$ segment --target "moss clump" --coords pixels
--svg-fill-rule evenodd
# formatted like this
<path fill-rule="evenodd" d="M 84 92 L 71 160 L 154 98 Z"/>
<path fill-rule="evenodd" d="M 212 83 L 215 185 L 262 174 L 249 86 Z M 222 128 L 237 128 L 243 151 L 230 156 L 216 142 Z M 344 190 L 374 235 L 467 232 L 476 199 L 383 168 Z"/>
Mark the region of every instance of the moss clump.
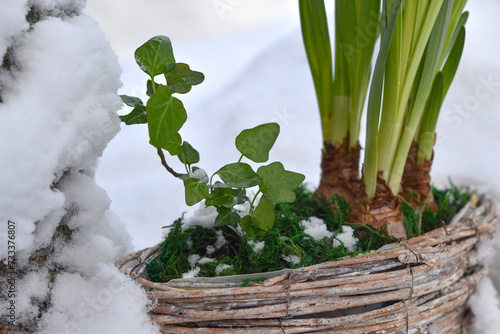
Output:
<path fill-rule="evenodd" d="M 275 271 L 287 268 L 299 268 L 358 254 L 377 249 L 396 240 L 385 233 L 364 225 L 347 223 L 351 208 L 342 196 L 334 195 L 329 203 L 317 199 L 302 185 L 296 191 L 297 200 L 293 203 L 275 205 L 276 221 L 272 229 L 260 235 L 256 235 L 253 239 L 230 226 L 211 229 L 195 226 L 182 230 L 182 218 L 175 221 L 168 236 L 163 243 L 161 253 L 157 260 L 151 261 L 146 270 L 151 280 L 164 282 L 181 276 L 192 269 L 189 259 L 208 258 L 197 265 L 200 269 L 197 277 L 211 277 L 225 275 L 246 274 Z M 468 193 L 453 186 L 445 191 L 433 190 L 434 196 L 440 210 L 438 215 L 431 211 L 420 212 L 406 204 L 402 205 L 411 238 L 415 233 L 420 225 L 422 233 L 441 226 L 441 221 L 448 223 L 453 215 L 470 199 Z M 325 221 L 328 231 L 340 233 L 343 225 L 351 226 L 357 239 L 357 251 L 349 252 L 342 245 L 334 247 L 333 238 L 317 241 L 305 233 L 301 222 L 311 217 L 317 217 Z M 216 247 L 222 236 L 226 242 Z M 259 251 L 257 244 L 265 244 Z M 297 261 L 287 262 L 293 256 Z"/>
<path fill-rule="evenodd" d="M 465 188 L 460 188 L 451 183 L 450 189 L 440 190 L 432 187 L 432 193 L 438 209 L 437 213 L 429 209 L 422 210 L 421 207 L 414 207 L 409 204 L 412 199 L 417 200 L 411 196 L 402 204 L 401 209 L 404 215 L 404 223 L 408 233 L 408 237 L 412 238 L 448 224 L 451 220 L 466 203 L 469 202 L 471 195 L 469 189 Z M 426 203 L 420 203 L 422 207 Z"/>

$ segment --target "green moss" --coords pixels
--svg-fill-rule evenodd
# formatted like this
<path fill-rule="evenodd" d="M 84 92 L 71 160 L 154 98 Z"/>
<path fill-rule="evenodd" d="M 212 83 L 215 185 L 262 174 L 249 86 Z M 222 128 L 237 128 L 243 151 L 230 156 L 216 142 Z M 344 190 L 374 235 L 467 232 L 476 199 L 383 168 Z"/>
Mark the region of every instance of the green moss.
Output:
<path fill-rule="evenodd" d="M 162 246 L 162 251 L 157 260 L 151 262 L 147 267 L 147 272 L 152 281 L 167 281 L 178 277 L 192 269 L 187 258 L 195 253 L 201 257 L 208 257 L 215 260 L 199 266 L 200 270 L 199 277 L 216 277 L 216 267 L 222 264 L 232 266 L 221 271 L 218 275 L 229 275 L 267 272 L 290 268 L 299 268 L 358 254 L 377 249 L 396 240 L 385 233 L 365 225 L 348 223 L 347 221 L 351 208 L 344 198 L 338 195 L 333 196 L 329 203 L 317 199 L 302 185 L 296 191 L 297 200 L 293 203 L 275 205 L 276 221 L 272 229 L 261 235 L 256 235 L 253 240 L 246 235 L 242 235 L 232 227 L 225 226 L 221 228 L 209 229 L 197 226 L 182 230 L 182 218 L 175 221 Z M 470 199 L 468 193 L 453 186 L 449 189 L 441 191 L 433 189 L 434 197 L 440 210 L 438 215 L 431 211 L 421 211 L 406 204 L 403 205 L 406 226 L 409 230 L 410 238 L 419 234 L 418 226 L 421 222 L 422 233 L 441 226 L 442 221 L 448 223 L 453 216 Z M 358 246 L 359 250 L 354 252 L 346 252 L 343 246 L 333 247 L 332 239 L 316 240 L 304 233 L 304 229 L 300 222 L 313 216 L 323 219 L 330 231 L 340 233 L 343 225 L 349 225 L 355 230 L 355 236 L 359 239 Z M 210 255 L 206 246 L 214 245 L 217 239 L 217 231 L 221 231 L 227 242 Z M 295 255 L 302 259 L 296 264 L 288 263 L 282 256 Z M 252 244 L 263 241 L 266 246 L 258 253 L 254 252 Z"/>
<path fill-rule="evenodd" d="M 426 203 L 420 203 L 420 207 L 414 207 L 409 204 L 412 199 L 411 194 L 407 201 L 402 203 L 401 209 L 404 215 L 404 223 L 408 233 L 408 237 L 412 238 L 420 235 L 450 223 L 451 220 L 458 212 L 470 199 L 470 191 L 466 188 L 460 188 L 451 183 L 450 189 L 440 190 L 432 187 L 432 193 L 438 209 L 437 213 L 429 209 L 423 210 L 420 208 Z"/>

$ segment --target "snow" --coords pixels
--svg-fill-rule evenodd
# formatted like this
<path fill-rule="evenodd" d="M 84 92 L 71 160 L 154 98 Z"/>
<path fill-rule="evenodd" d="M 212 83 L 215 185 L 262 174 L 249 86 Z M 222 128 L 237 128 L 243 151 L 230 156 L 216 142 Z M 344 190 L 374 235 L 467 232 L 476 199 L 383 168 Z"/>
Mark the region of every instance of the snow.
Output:
<path fill-rule="evenodd" d="M 113 265 L 100 263 L 97 267 L 96 273 L 89 278 L 77 273 L 64 273 L 57 277 L 52 290 L 52 306 L 47 314 L 41 319 L 40 328 L 37 334 L 69 333 L 75 334 L 104 333 L 158 333 L 158 329 L 152 324 L 144 311 L 149 302 L 141 287 L 120 273 Z"/>
<path fill-rule="evenodd" d="M 300 222 L 304 228 L 304 232 L 310 236 L 314 239 L 318 241 L 322 240 L 325 238 L 330 238 L 335 234 L 332 232 L 327 230 L 327 227 L 325 223 L 322 219 L 315 217 L 310 217 L 309 219 Z"/>
<path fill-rule="evenodd" d="M 42 20 L 30 27 L 26 21 L 27 1 L 3 1 L 0 16 L 0 53 L 3 59 L 6 49 L 12 47 L 8 55 L 12 65 L 0 71 L 0 114 L 2 118 L 0 125 L 0 170 L 0 219 L 2 223 L 0 233 L 0 259 L 6 258 L 6 221 L 15 221 L 17 266 L 24 274 L 11 281 L 15 287 L 16 322 L 21 323 L 32 333 L 46 334 L 53 333 L 158 333 L 158 329 L 150 322 L 146 312 L 149 302 L 142 288 L 115 268 L 114 262 L 133 249 L 131 239 L 119 217 L 108 211 L 111 201 L 104 190 L 97 185 L 94 179 L 96 160 L 119 130 L 120 123 L 116 114 L 122 104 L 117 93 L 119 87 L 121 70 L 115 54 L 99 29 L 96 21 L 85 15 L 79 15 L 85 5 L 85 0 L 31 0 L 27 3 L 41 13 Z M 5 299 L 3 292 L 0 301 L 0 317 L 3 319 L 12 300 Z M 72 229 L 71 234 L 63 231 Z"/>
<path fill-rule="evenodd" d="M 10 44 L 13 37 L 28 29 L 29 25 L 24 18 L 27 15 L 28 7 L 25 0 L 2 0 L 2 9 L 0 12 L 0 22 L 3 22 L 0 26 L 0 57 L 2 60 Z"/>
<path fill-rule="evenodd" d="M 203 205 L 198 205 L 196 211 L 190 216 L 184 219 L 183 222 L 182 229 L 184 230 L 190 227 L 199 226 L 211 229 L 215 227 L 214 223 L 216 218 L 218 214 L 215 207 L 206 207 Z"/>
<path fill-rule="evenodd" d="M 225 270 L 231 268 L 233 268 L 233 266 L 226 264 L 219 264 L 216 268 L 215 270 L 215 274 L 218 275 L 224 271 Z"/>
<path fill-rule="evenodd" d="M 249 240 L 249 244 L 252 248 L 255 253 L 257 254 L 261 252 L 264 249 L 265 245 L 265 241 L 257 241 Z"/>
<path fill-rule="evenodd" d="M 359 249 L 357 248 L 356 244 L 360 241 L 354 236 L 354 229 L 350 226 L 345 225 L 343 226 L 342 227 L 342 232 L 339 234 L 335 235 L 335 239 L 333 241 L 333 246 L 336 247 L 343 245 L 347 252 L 353 252 Z"/>
<path fill-rule="evenodd" d="M 300 257 L 296 255 L 292 255 L 288 254 L 288 255 L 283 254 L 279 255 L 287 262 L 293 265 L 296 265 L 300 263 L 301 259 Z"/>
<path fill-rule="evenodd" d="M 188 256 L 188 262 L 189 262 L 191 267 L 195 267 L 196 264 L 201 257 L 200 255 L 196 254 L 192 254 Z"/>
<path fill-rule="evenodd" d="M 476 288 L 476 292 L 471 297 L 469 301 L 469 305 L 474 315 L 474 320 L 471 328 L 475 334 L 497 334 L 500 327 L 500 306 L 498 297 L 498 293 L 490 277 L 484 277 L 479 283 Z"/>
<path fill-rule="evenodd" d="M 182 274 L 182 278 L 193 278 L 195 277 L 200 273 L 201 269 L 200 267 L 196 267 L 187 272 Z"/>

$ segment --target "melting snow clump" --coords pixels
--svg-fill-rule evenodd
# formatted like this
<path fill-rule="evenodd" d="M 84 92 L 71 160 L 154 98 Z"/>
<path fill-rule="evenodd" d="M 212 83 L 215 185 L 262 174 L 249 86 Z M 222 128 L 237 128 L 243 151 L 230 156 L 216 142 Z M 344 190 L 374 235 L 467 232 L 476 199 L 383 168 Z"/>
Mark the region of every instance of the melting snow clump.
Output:
<path fill-rule="evenodd" d="M 354 236 L 354 229 L 350 226 L 346 225 L 342 226 L 342 233 L 336 235 L 334 240 L 333 241 L 333 246 L 336 247 L 340 246 L 342 242 L 346 250 L 346 251 L 351 252 L 357 251 L 358 249 L 359 248 L 355 245 L 360 241 Z"/>
<path fill-rule="evenodd" d="M 300 263 L 301 259 L 299 256 L 295 255 L 287 255 L 281 254 L 281 257 L 286 261 L 291 264 L 296 265 Z"/>
<path fill-rule="evenodd" d="M 189 271 L 183 274 L 182 273 L 182 278 L 192 278 L 197 277 L 197 276 L 200 272 L 201 268 L 199 267 L 195 267 Z"/>
<path fill-rule="evenodd" d="M 309 219 L 300 222 L 304 228 L 304 233 L 309 235 L 316 240 L 319 241 L 325 238 L 330 238 L 335 234 L 332 232 L 327 230 L 327 227 L 325 223 L 322 219 L 315 217 L 310 217 Z"/>
<path fill-rule="evenodd" d="M 230 268 L 234 268 L 230 265 L 226 264 L 220 264 L 216 267 L 215 272 L 215 274 L 218 275 L 226 269 Z"/>

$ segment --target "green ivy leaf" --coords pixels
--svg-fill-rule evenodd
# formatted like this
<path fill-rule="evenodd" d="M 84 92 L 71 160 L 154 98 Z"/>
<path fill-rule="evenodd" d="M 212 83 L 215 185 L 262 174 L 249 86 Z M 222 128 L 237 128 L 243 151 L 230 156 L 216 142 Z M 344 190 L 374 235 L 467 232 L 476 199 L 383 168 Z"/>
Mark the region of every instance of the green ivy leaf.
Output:
<path fill-rule="evenodd" d="M 294 191 L 305 179 L 304 175 L 290 171 L 286 171 L 280 162 L 274 162 L 268 165 L 260 167 L 257 171 L 257 174 L 263 179 L 260 189 L 269 200 L 275 203 L 289 203 L 295 201 L 295 195 Z"/>
<path fill-rule="evenodd" d="M 253 220 L 251 216 L 247 215 L 247 216 L 242 217 L 240 221 L 240 226 L 241 226 L 243 231 L 247 233 L 252 239 L 255 234 L 255 232 L 252 226 L 253 225 L 252 222 Z"/>
<path fill-rule="evenodd" d="M 172 47 L 170 39 L 165 36 L 155 36 L 138 48 L 135 52 L 135 59 L 140 68 L 151 77 L 162 74 L 175 65 L 175 61 Z"/>
<path fill-rule="evenodd" d="M 177 63 L 171 70 L 165 73 L 165 77 L 167 82 L 167 86 L 171 89 L 172 93 L 179 93 L 183 94 L 188 93 L 191 89 L 193 85 L 197 85 L 204 81 L 204 77 L 203 73 L 190 70 L 189 65 L 182 63 Z"/>
<path fill-rule="evenodd" d="M 215 226 L 219 227 L 228 225 L 235 226 L 240 222 L 241 218 L 239 214 L 235 212 L 230 208 L 224 207 L 220 207 L 218 208 L 217 209 L 218 215 L 216 218 L 215 222 Z"/>
<path fill-rule="evenodd" d="M 158 148 L 162 148 L 168 146 L 169 142 L 175 134 L 177 134 L 180 129 L 187 119 L 187 114 L 181 101 L 171 96 L 171 94 L 168 88 L 164 86 L 160 86 L 154 96 L 150 98 L 146 106 L 148 123 L 149 127 L 150 144 Z"/>
<path fill-rule="evenodd" d="M 198 203 L 209 196 L 209 192 L 208 188 L 204 183 L 199 180 L 195 178 L 189 178 L 184 182 L 185 188 L 185 199 L 187 206 L 191 206 Z"/>
<path fill-rule="evenodd" d="M 253 128 L 244 130 L 236 137 L 236 148 L 246 157 L 255 162 L 266 162 L 269 158 L 269 152 L 274 144 L 279 134 L 280 130 L 278 123 L 266 123 Z"/>
<path fill-rule="evenodd" d="M 140 124 L 144 124 L 148 122 L 147 118 L 146 107 L 143 105 L 137 105 L 129 114 L 122 116 L 120 116 L 120 119 L 127 125 Z"/>
<path fill-rule="evenodd" d="M 251 187 L 256 186 L 262 183 L 261 177 L 254 172 L 250 165 L 243 163 L 233 163 L 224 166 L 216 172 L 221 178 L 224 183 L 231 187 L 242 188 L 247 188 Z"/>
<path fill-rule="evenodd" d="M 182 154 L 183 150 L 182 143 L 182 139 L 179 133 L 177 133 L 169 139 L 164 147 L 161 147 L 166 150 L 173 156 L 177 156 L 181 154 Z"/>
<path fill-rule="evenodd" d="M 252 214 L 252 225 L 259 231 L 267 231 L 272 228 L 274 224 L 276 219 L 275 215 L 274 204 L 263 195 L 260 199 L 259 203 L 256 208 Z"/>
<path fill-rule="evenodd" d="M 182 153 L 178 156 L 180 161 L 185 164 L 190 165 L 199 162 L 200 158 L 198 151 L 195 150 L 188 142 L 184 141 L 182 144 Z"/>
<path fill-rule="evenodd" d="M 143 103 L 141 99 L 140 98 L 126 95 L 119 95 L 123 103 L 130 107 L 144 106 L 143 105 Z"/>
<path fill-rule="evenodd" d="M 246 190 L 241 188 L 237 188 L 239 189 L 234 189 L 234 195 L 236 199 L 236 204 L 242 204 L 247 201 L 249 201 L 249 199 L 246 195 Z"/>
<path fill-rule="evenodd" d="M 235 195 L 235 191 L 231 188 L 217 188 L 212 190 L 212 191 L 208 197 L 205 202 L 206 206 L 222 206 L 231 207 L 235 205 L 236 203 Z"/>

